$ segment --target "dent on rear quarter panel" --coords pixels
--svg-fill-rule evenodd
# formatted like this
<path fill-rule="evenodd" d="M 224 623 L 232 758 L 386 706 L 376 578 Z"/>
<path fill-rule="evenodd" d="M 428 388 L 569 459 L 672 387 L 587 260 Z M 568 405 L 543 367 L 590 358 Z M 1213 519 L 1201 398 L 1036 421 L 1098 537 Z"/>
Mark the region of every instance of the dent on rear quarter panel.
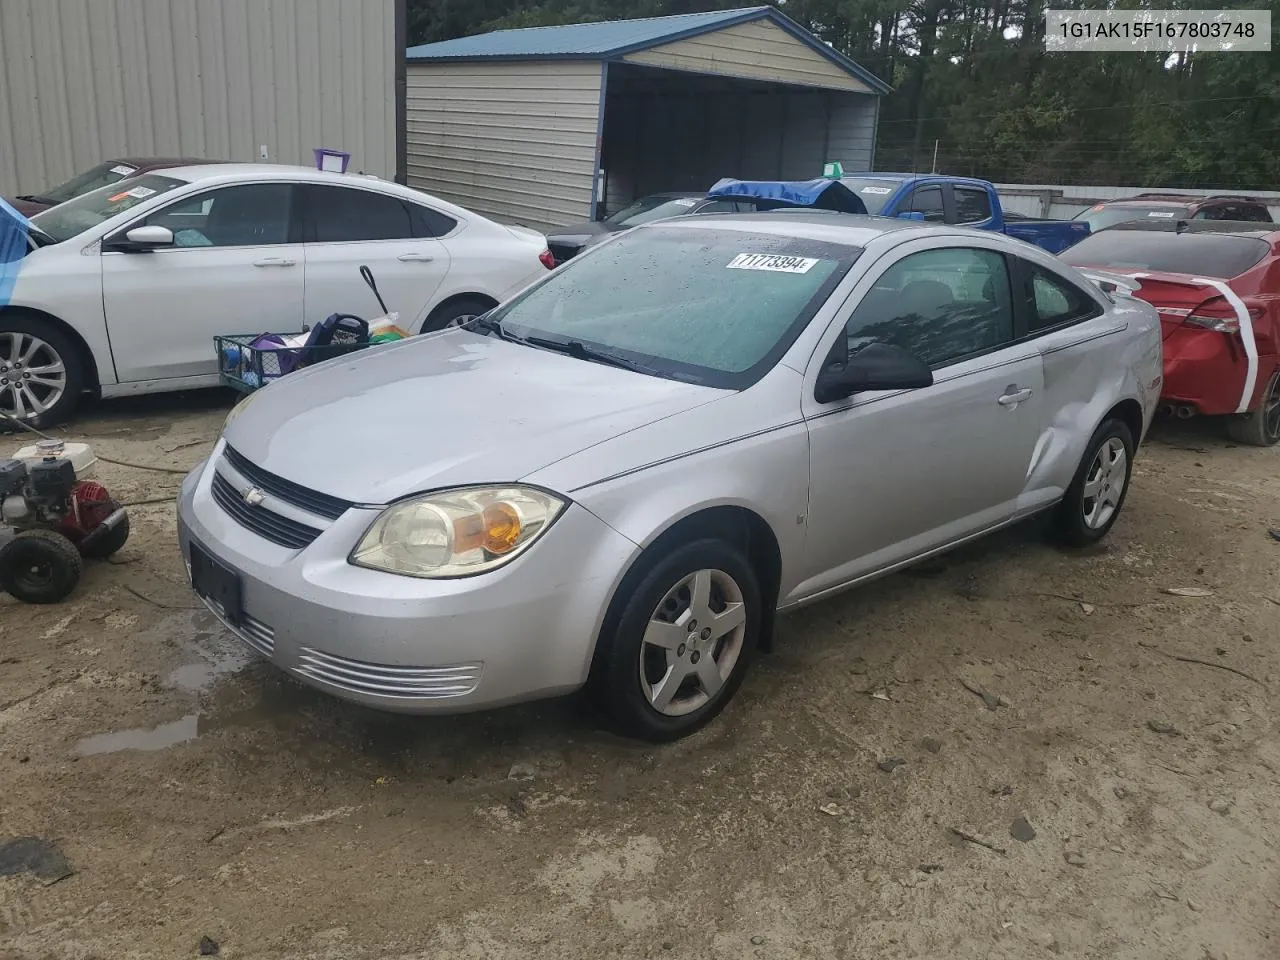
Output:
<path fill-rule="evenodd" d="M 1158 391 L 1153 395 L 1149 384 L 1161 375 L 1159 322 L 1153 309 L 1130 308 L 1121 300 L 1113 313 L 1116 324 L 1126 324 L 1122 331 L 1079 345 L 1044 355 L 1045 396 L 1081 397 L 1080 401 L 1062 405 L 1040 439 L 1027 490 L 1065 492 L 1075 475 L 1091 437 L 1109 411 L 1124 400 L 1136 400 L 1144 410 L 1144 432 L 1157 405 Z"/>

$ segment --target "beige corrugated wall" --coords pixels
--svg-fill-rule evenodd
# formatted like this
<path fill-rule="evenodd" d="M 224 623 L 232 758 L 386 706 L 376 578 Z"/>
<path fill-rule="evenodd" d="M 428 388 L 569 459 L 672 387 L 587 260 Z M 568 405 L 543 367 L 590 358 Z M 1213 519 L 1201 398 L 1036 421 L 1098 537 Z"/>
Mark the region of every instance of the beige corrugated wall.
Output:
<path fill-rule="evenodd" d="M 395 0 L 0 0 L 0 194 L 27 193 L 55 185 L 109 157 L 131 155 L 187 155 L 242 161 L 258 160 L 260 145 L 266 144 L 271 162 L 313 164 L 313 147 L 331 147 L 352 153 L 351 168 L 389 178 L 395 176 Z"/>
<path fill-rule="evenodd" d="M 597 61 L 523 61 L 509 62 L 408 63 L 407 68 L 407 144 L 409 184 L 503 222 L 517 223 L 539 229 L 568 224 L 589 217 L 596 158 L 602 65 Z"/>
<path fill-rule="evenodd" d="M 629 62 L 650 66 L 864 93 L 872 92 L 868 86 L 770 21 L 758 20 L 631 54 L 623 58 Z"/>

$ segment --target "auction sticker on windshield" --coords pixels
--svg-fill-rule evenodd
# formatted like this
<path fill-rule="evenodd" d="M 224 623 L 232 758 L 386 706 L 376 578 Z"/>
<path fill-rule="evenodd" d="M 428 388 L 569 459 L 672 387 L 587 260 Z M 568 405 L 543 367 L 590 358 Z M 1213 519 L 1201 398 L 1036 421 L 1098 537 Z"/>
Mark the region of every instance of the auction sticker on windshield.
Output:
<path fill-rule="evenodd" d="M 867 186 L 860 189 L 859 193 L 874 195 L 886 195 L 892 192 L 892 188 L 887 187 L 871 186 Z"/>
<path fill-rule="evenodd" d="M 814 258 L 775 255 L 753 254 L 739 254 L 733 258 L 727 266 L 728 269 L 740 269 L 804 274 L 820 261 Z"/>

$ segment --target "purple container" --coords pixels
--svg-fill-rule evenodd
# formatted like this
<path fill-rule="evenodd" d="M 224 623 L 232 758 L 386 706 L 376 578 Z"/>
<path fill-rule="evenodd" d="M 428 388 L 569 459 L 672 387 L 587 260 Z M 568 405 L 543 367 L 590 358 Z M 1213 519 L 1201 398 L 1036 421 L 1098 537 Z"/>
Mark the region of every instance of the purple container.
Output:
<path fill-rule="evenodd" d="M 318 169 L 333 172 L 345 173 L 350 159 L 350 154 L 345 152 L 326 148 L 314 148 L 315 164 Z"/>

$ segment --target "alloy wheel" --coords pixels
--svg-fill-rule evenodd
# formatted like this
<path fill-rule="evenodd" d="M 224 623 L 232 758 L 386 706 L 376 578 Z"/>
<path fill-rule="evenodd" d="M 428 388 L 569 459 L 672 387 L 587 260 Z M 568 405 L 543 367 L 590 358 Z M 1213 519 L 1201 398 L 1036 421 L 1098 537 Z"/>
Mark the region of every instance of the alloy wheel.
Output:
<path fill-rule="evenodd" d="M 1266 441 L 1275 442 L 1280 438 L 1280 373 L 1272 377 L 1267 393 L 1263 400 L 1262 414 Z"/>
<path fill-rule="evenodd" d="M 67 388 L 67 372 L 63 359 L 52 345 L 32 334 L 23 332 L 0 332 L 0 411 L 18 419 L 29 419 L 46 412 L 61 400 Z"/>
<path fill-rule="evenodd" d="M 1096 530 L 1106 526 L 1114 516 L 1122 499 L 1127 481 L 1127 453 L 1123 440 L 1113 435 L 1098 450 L 1086 476 L 1083 488 L 1082 505 L 1084 523 L 1088 527 Z"/>
<path fill-rule="evenodd" d="M 669 590 L 650 616 L 640 648 L 639 673 L 641 688 L 650 705 L 662 715 L 685 716 L 706 705 L 727 682 L 742 653 L 746 634 L 746 607 L 741 586 L 730 576 L 721 570 L 701 569 L 683 578 Z"/>

